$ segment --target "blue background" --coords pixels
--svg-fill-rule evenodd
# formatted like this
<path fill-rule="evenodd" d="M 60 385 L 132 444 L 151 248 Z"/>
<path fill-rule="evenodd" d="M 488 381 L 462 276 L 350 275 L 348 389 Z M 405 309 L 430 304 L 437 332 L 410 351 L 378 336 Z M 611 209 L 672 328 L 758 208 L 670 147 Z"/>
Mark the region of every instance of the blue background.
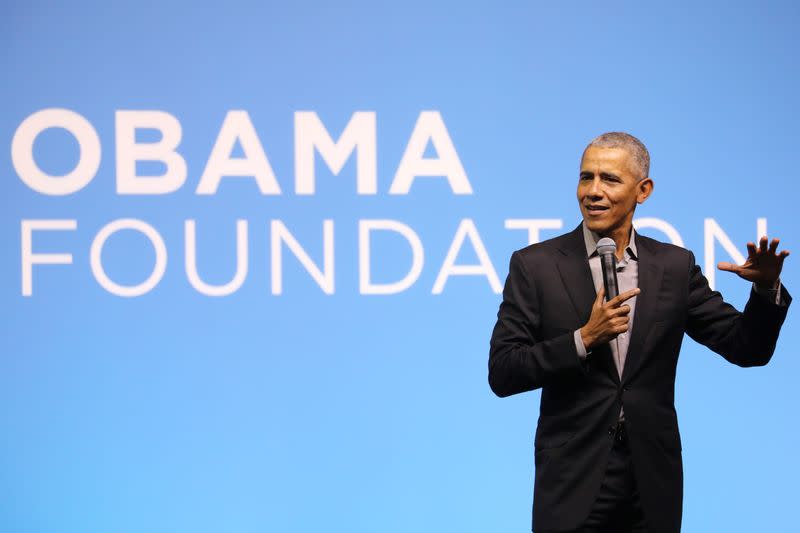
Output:
<path fill-rule="evenodd" d="M 794 2 L 542 3 L 453 2 L 95 3 L 6 2 L 0 17 L 3 81 L 0 85 L 0 175 L 2 182 L 0 293 L 3 332 L 0 373 L 0 530 L 14 532 L 508 532 L 529 530 L 538 392 L 498 400 L 485 382 L 488 342 L 500 299 L 482 276 L 451 277 L 437 297 L 430 291 L 461 218 L 474 220 L 502 282 L 511 252 L 527 244 L 525 231 L 503 229 L 507 218 L 561 218 L 566 232 L 581 220 L 574 195 L 580 152 L 590 139 L 603 131 L 628 130 L 648 144 L 656 193 L 636 214 L 663 218 L 675 226 L 703 266 L 703 218 L 714 218 L 740 248 L 755 237 L 757 217 L 768 217 L 769 232 L 796 249 L 798 110 L 798 6 Z M 684 532 L 794 531 L 799 470 L 796 387 L 799 338 L 791 312 L 772 361 L 766 368 L 738 369 L 687 338 L 679 365 L 676 395 L 685 465 Z M 88 119 L 100 135 L 104 158 L 92 184 L 68 197 L 46 197 L 23 185 L 10 162 L 11 139 L 20 123 L 33 112 L 50 107 L 69 108 Z M 119 109 L 164 110 L 181 121 L 188 178 L 182 189 L 163 196 L 119 196 L 115 193 L 114 112 Z M 336 178 L 317 157 L 317 195 L 302 198 L 293 193 L 293 112 L 314 110 L 335 138 L 356 110 L 377 113 L 378 195 L 356 196 L 354 158 Z M 98 230 L 113 219 L 137 217 L 156 227 L 168 246 L 167 273 L 152 293 L 131 300 L 114 296 L 96 284 L 89 265 L 89 247 Z M 394 296 L 361 296 L 358 290 L 358 219 L 391 218 L 412 226 L 425 246 L 425 270 L 411 289 Z M 285 194 L 262 197 L 251 179 L 224 179 L 216 196 L 201 197 L 193 193 L 227 110 L 247 109 Z M 388 196 L 388 189 L 416 119 L 422 110 L 440 111 L 475 193 L 456 197 L 443 179 L 419 178 L 407 196 Z M 335 220 L 336 293 L 326 296 L 290 254 L 284 250 L 284 295 L 270 294 L 269 220 L 281 219 L 315 260 L 321 262 L 322 219 Z M 183 220 L 197 219 L 200 274 L 209 282 L 225 282 L 234 273 L 235 219 L 250 221 L 250 271 L 243 288 L 227 298 L 205 297 L 190 287 L 183 269 Z M 20 281 L 20 220 L 38 218 L 77 219 L 77 231 L 35 234 L 34 251 L 73 253 L 74 264 L 34 267 L 34 296 L 22 297 Z M 110 239 L 102 258 L 109 275 L 120 283 L 139 283 L 151 270 L 154 254 L 146 239 L 128 231 Z M 43 132 L 34 147 L 38 163 L 53 174 L 67 172 L 78 160 L 77 143 L 65 130 Z M 401 277 L 411 256 L 400 238 L 375 238 L 373 268 L 377 281 Z M 717 273 L 717 287 L 737 307 L 747 298 L 748 284 L 727 273 Z M 798 259 L 789 257 L 782 278 L 790 291 L 796 284 Z M 468 242 L 458 263 L 475 262 Z M 719 245 L 716 260 L 729 260 Z"/>

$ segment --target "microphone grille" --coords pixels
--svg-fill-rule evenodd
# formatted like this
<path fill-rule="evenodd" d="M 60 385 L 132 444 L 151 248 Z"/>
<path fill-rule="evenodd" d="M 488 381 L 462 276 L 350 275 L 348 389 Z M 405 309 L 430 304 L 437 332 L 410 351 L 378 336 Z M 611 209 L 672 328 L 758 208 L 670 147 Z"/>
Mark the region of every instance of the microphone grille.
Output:
<path fill-rule="evenodd" d="M 616 245 L 613 239 L 606 237 L 599 239 L 597 246 L 597 251 L 599 255 L 614 254 L 616 251 Z"/>

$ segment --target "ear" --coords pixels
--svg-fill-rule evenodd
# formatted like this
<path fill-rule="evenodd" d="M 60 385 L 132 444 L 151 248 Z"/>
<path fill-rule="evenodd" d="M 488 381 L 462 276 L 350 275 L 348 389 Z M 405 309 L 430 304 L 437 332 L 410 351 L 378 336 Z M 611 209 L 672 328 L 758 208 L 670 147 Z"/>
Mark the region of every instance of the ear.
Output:
<path fill-rule="evenodd" d="M 642 204 L 652 193 L 654 186 L 653 180 L 649 178 L 646 178 L 638 182 L 637 187 L 637 203 Z"/>

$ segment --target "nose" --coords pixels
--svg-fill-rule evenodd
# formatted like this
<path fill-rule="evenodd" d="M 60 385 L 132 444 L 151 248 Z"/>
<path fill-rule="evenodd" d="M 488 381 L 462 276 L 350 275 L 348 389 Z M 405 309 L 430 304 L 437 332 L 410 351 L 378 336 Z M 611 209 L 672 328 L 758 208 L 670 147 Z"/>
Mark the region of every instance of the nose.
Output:
<path fill-rule="evenodd" d="M 588 188 L 587 192 L 589 196 L 594 197 L 598 197 L 602 196 L 602 192 L 601 181 L 599 177 L 595 176 L 591 181 Z"/>

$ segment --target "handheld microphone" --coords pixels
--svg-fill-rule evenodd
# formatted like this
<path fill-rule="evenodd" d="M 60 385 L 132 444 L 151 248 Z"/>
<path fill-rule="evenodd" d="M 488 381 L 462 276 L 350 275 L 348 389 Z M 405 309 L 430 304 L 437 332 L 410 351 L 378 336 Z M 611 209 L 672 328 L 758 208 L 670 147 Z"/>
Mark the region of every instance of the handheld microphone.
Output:
<path fill-rule="evenodd" d="M 616 269 L 616 243 L 610 238 L 606 237 L 599 240 L 596 249 L 600 258 L 603 280 L 604 283 L 606 302 L 619 295 L 619 290 Z"/>

